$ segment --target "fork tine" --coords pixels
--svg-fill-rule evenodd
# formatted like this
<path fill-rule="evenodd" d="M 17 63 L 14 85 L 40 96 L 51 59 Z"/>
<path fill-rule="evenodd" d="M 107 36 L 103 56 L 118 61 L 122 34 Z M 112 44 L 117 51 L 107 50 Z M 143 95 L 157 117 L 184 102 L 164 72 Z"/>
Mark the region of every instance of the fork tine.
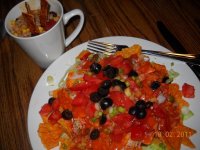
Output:
<path fill-rule="evenodd" d="M 89 47 L 93 48 L 94 50 L 95 48 L 103 51 L 111 52 L 109 53 L 115 52 L 115 49 L 104 46 L 101 46 L 89 43 L 88 46 Z"/>
<path fill-rule="evenodd" d="M 87 47 L 88 45 L 88 50 L 95 51 L 95 52 L 98 51 L 96 52 L 106 53 L 110 55 L 111 54 L 115 52 L 116 50 L 116 49 L 115 45 L 110 44 L 106 43 L 104 43 L 93 41 L 89 41 Z"/>
<path fill-rule="evenodd" d="M 88 47 L 97 48 L 103 50 L 101 51 L 106 51 L 111 52 L 111 53 L 116 51 L 116 47 L 110 44 L 102 43 L 94 41 L 89 41 L 88 43 Z"/>
<path fill-rule="evenodd" d="M 87 49 L 91 51 L 93 51 L 99 53 L 103 53 L 107 55 L 111 55 L 113 53 L 108 51 L 107 51 L 103 48 L 96 47 L 91 45 L 88 45 Z"/>
<path fill-rule="evenodd" d="M 107 47 L 105 48 L 115 49 L 116 48 L 115 44 L 112 44 L 103 42 L 93 41 L 89 41 L 89 44 L 97 45 L 101 47 Z"/>
<path fill-rule="evenodd" d="M 100 50 L 102 51 L 98 50 L 89 48 L 87 48 L 88 50 L 99 54 L 104 54 L 110 56 L 108 55 L 112 55 L 112 53 L 104 51 Z"/>

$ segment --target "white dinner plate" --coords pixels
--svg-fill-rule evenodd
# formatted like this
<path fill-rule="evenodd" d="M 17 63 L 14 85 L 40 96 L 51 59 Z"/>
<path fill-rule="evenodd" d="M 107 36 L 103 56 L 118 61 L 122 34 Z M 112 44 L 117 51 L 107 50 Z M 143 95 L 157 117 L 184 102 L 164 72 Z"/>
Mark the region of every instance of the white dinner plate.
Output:
<path fill-rule="evenodd" d="M 49 96 L 49 91 L 57 88 L 60 80 L 64 75 L 67 69 L 75 62 L 75 58 L 82 50 L 87 48 L 87 42 L 75 47 L 65 53 L 49 66 L 43 74 L 39 80 L 32 94 L 30 101 L 28 113 L 28 131 L 31 144 L 34 150 L 41 150 L 45 149 L 41 142 L 37 132 L 39 124 L 42 120 L 38 112 L 43 104 L 48 102 Z M 200 150 L 200 83 L 198 79 L 189 67 L 183 62 L 167 58 L 161 57 L 156 57 L 150 56 L 151 60 L 161 64 L 165 64 L 168 70 L 172 68 L 172 69 L 181 74 L 173 81 L 180 85 L 180 87 L 186 82 L 190 84 L 195 86 L 195 99 L 186 99 L 190 104 L 190 109 L 194 112 L 194 116 L 184 122 L 185 125 L 190 127 L 196 130 L 198 134 L 192 135 L 191 139 L 196 146 L 196 149 Z M 130 46 L 137 44 L 141 45 L 143 49 L 155 50 L 164 51 L 169 51 L 169 50 L 155 43 L 142 39 L 131 37 L 117 36 L 112 37 L 108 37 L 97 39 L 96 40 L 110 43 L 123 44 Z M 47 86 L 47 78 L 49 75 L 53 76 L 55 85 L 53 86 Z M 190 148 L 183 146 L 182 145 L 181 149 L 185 150 Z M 174 65 L 171 65 L 173 61 Z M 57 149 L 59 148 L 54 148 Z"/>

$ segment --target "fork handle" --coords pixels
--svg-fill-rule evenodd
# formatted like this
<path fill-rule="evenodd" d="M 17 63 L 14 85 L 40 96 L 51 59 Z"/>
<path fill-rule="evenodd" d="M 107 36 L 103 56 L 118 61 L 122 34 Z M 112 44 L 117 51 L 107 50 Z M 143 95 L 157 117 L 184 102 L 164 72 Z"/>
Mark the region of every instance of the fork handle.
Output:
<path fill-rule="evenodd" d="M 142 50 L 142 53 L 145 54 L 154 55 L 167 57 L 172 58 L 186 62 L 197 65 L 200 65 L 200 55 L 198 54 L 184 54 L 169 52 L 154 51 L 148 50 Z"/>

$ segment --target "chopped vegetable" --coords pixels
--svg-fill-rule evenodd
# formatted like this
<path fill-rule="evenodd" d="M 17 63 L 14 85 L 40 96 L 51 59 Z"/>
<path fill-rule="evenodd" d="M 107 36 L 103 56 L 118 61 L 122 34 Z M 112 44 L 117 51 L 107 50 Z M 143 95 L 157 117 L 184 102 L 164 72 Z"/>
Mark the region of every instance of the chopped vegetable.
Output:
<path fill-rule="evenodd" d="M 180 74 L 172 69 L 170 69 L 169 72 L 169 78 L 172 82 L 176 77 L 180 76 L 178 75 Z"/>
<path fill-rule="evenodd" d="M 194 86 L 190 85 L 191 84 L 184 83 L 182 87 L 182 93 L 184 97 L 189 98 L 194 98 L 195 94 L 195 90 Z"/>
<path fill-rule="evenodd" d="M 77 61 L 68 71 L 62 80 L 62 86 L 52 92 L 48 102 L 42 106 L 39 112 L 43 120 L 39 127 L 38 132 L 42 142 L 47 149 L 58 146 L 62 149 L 66 149 L 70 150 L 77 149 L 83 150 L 87 149 L 100 150 L 98 149 L 109 150 L 121 149 L 126 150 L 132 149 L 157 150 L 165 150 L 170 149 L 179 150 L 182 143 L 190 148 L 196 148 L 190 138 L 196 131 L 183 125 L 183 120 L 187 119 L 193 115 L 189 108 L 189 103 L 183 99 L 183 95 L 189 97 L 194 96 L 193 89 L 191 85 L 184 84 L 183 91 L 179 90 L 179 84 L 170 82 L 179 74 L 172 69 L 168 72 L 165 66 L 151 61 L 141 54 L 141 48 L 138 44 L 109 56 L 99 56 L 85 50 L 77 57 Z M 180 133 L 188 134 L 185 136 L 176 136 Z M 169 133 L 176 133 L 170 138 Z"/>
<path fill-rule="evenodd" d="M 194 115 L 192 111 L 191 110 L 190 111 L 188 107 L 184 106 L 184 108 L 183 106 L 181 112 L 182 110 L 182 116 L 183 120 L 186 120 L 190 118 Z"/>
<path fill-rule="evenodd" d="M 47 75 L 47 84 L 48 86 L 52 86 L 55 85 L 53 76 L 49 75 L 48 77 Z"/>

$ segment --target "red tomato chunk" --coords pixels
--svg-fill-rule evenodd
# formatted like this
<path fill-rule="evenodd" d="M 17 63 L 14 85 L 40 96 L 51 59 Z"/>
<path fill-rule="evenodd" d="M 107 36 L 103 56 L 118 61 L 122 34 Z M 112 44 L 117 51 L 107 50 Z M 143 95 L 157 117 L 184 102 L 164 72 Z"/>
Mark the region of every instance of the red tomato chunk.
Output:
<path fill-rule="evenodd" d="M 195 90 L 194 86 L 186 83 L 184 83 L 182 87 L 182 93 L 184 97 L 189 98 L 194 98 L 195 96 Z"/>

